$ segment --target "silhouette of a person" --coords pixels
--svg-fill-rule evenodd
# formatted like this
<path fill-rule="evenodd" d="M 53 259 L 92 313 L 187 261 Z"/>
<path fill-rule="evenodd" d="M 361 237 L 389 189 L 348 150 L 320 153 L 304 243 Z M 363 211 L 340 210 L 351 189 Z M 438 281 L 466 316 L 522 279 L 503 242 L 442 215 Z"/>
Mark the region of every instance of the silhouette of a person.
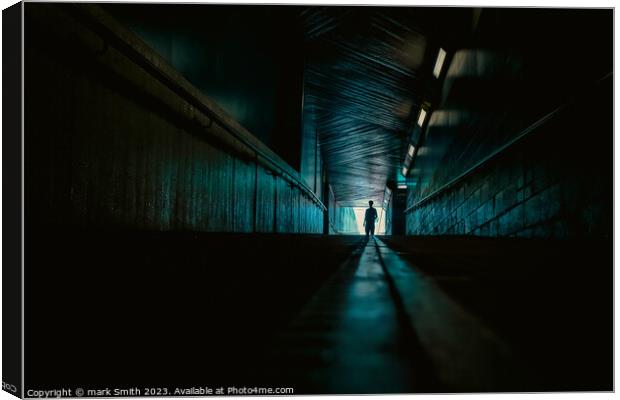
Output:
<path fill-rule="evenodd" d="M 374 236 L 375 226 L 375 222 L 377 218 L 377 211 L 373 206 L 374 202 L 371 200 L 369 203 L 369 208 L 365 212 L 365 216 L 364 223 L 366 236 L 369 237 L 369 234 Z"/>

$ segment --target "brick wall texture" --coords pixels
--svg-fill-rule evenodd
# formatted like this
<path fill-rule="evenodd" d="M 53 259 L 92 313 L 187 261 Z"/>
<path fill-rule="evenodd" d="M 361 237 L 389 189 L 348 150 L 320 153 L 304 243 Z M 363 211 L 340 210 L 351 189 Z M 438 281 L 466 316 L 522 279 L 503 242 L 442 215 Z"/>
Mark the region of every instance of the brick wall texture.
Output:
<path fill-rule="evenodd" d="M 612 231 L 612 134 L 609 110 L 593 107 L 582 121 L 578 121 L 577 114 L 569 110 L 551 122 L 491 160 L 474 173 L 460 180 L 435 196 L 413 208 L 407 215 L 407 235 L 468 235 L 502 237 L 550 238 L 609 237 Z M 409 206 L 420 200 L 413 199 Z"/>

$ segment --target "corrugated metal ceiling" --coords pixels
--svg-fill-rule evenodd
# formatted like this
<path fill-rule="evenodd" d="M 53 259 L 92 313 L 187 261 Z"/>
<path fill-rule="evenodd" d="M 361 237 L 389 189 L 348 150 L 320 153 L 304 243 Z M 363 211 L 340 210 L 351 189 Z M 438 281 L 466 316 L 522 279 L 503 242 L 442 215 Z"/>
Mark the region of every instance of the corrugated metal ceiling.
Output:
<path fill-rule="evenodd" d="M 301 13 L 306 39 L 305 98 L 304 107 L 313 107 L 322 150 L 328 168 L 329 178 L 337 200 L 344 206 L 365 206 L 370 199 L 380 204 L 387 182 L 396 180 L 396 175 L 401 169 L 410 131 L 422 104 L 432 91 L 432 68 L 438 49 L 436 35 L 431 38 L 435 25 L 453 19 L 456 13 L 471 19 L 471 9 L 445 9 L 439 20 L 437 9 L 422 8 L 333 7 L 311 7 Z"/>

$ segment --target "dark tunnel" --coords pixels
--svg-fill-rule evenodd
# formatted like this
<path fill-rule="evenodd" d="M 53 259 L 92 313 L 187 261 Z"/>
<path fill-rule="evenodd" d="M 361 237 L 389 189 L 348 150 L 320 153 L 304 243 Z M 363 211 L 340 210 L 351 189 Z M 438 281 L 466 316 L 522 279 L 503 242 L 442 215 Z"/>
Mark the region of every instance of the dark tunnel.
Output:
<path fill-rule="evenodd" d="M 25 387 L 161 388 L 218 387 L 290 388 L 297 394 L 613 391 L 613 9 L 237 5 L 24 3 L 24 87 Z M 377 219 L 365 212 L 373 200 Z"/>

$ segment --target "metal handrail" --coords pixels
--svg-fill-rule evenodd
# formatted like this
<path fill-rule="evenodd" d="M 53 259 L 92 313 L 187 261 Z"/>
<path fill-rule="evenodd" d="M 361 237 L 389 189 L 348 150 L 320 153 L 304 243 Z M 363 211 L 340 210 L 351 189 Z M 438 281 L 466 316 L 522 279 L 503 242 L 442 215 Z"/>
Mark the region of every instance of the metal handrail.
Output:
<path fill-rule="evenodd" d="M 262 159 L 266 161 L 265 165 L 277 174 L 287 178 L 295 186 L 310 197 L 323 211 L 327 210 L 326 206 L 306 184 L 299 177 L 288 171 L 281 165 L 284 161 L 276 160 L 273 156 L 250 141 L 246 136 L 252 134 L 244 130 L 242 126 L 237 127 L 233 126 L 216 111 L 211 109 L 200 97 L 207 97 L 195 91 L 191 84 L 179 74 L 162 58 L 154 52 L 148 56 L 157 60 L 157 66 L 149 58 L 144 56 L 140 50 L 117 34 L 102 21 L 101 14 L 105 15 L 106 22 L 115 21 L 104 11 L 98 7 L 95 14 L 89 11 L 95 5 L 88 5 L 89 8 L 78 6 L 81 14 L 87 17 L 97 25 L 99 33 L 104 34 L 120 45 L 118 49 L 131 52 L 130 58 L 139 63 L 141 67 L 155 73 L 151 74 L 162 83 L 187 100 L 210 119 L 215 121 L 228 132 L 257 154 L 257 160 Z M 114 30 L 121 30 L 124 36 L 131 36 L 137 43 L 142 41 L 117 23 L 115 23 Z M 151 49 L 144 43 L 140 43 L 143 47 Z M 169 68 L 161 68 L 165 65 Z"/>

